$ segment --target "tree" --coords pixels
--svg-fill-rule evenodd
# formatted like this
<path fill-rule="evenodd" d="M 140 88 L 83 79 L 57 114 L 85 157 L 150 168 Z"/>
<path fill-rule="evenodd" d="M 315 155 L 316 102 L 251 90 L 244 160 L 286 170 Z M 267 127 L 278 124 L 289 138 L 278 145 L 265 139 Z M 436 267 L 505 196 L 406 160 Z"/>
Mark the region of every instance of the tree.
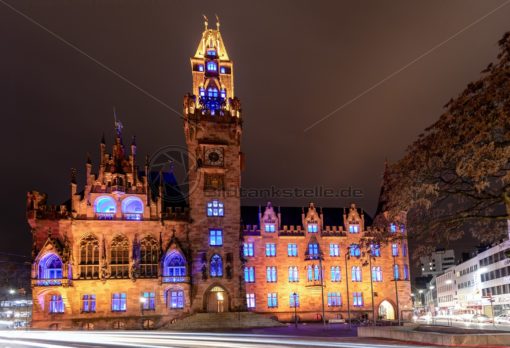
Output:
<path fill-rule="evenodd" d="M 506 225 L 510 214 L 510 31 L 499 41 L 500 51 L 497 62 L 486 67 L 478 81 L 470 83 L 458 97 L 449 101 L 445 106 L 446 110 L 435 123 L 425 130 L 414 143 L 409 146 L 403 158 L 387 167 L 383 190 L 385 204 L 390 216 L 399 216 L 403 211 L 407 213 L 407 225 L 410 233 L 420 246 L 418 254 L 428 253 L 439 243 L 458 240 L 469 228 L 475 237 L 484 242 L 497 240 L 508 232 Z"/>

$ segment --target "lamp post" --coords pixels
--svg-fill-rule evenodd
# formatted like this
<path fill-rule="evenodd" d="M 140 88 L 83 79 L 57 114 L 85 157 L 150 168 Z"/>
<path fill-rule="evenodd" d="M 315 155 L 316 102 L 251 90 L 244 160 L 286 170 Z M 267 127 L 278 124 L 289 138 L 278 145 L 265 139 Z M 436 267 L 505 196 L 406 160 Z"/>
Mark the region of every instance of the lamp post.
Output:
<path fill-rule="evenodd" d="M 295 327 L 297 330 L 297 324 L 298 326 L 297 321 L 297 294 L 295 291 L 292 295 L 294 299 L 294 317 Z"/>
<path fill-rule="evenodd" d="M 322 264 L 322 252 L 320 252 L 319 257 L 319 261 L 320 275 L 319 273 L 320 279 L 321 291 L 322 311 L 322 316 L 323 326 L 327 325 L 326 324 L 325 313 L 324 293 L 323 271 Z"/>
<path fill-rule="evenodd" d="M 393 255 L 393 271 L 395 287 L 396 305 L 398 321 L 398 324 L 400 327 L 401 323 L 401 318 L 399 306 L 398 289 L 398 283 L 397 285 L 398 278 L 396 272 L 395 273 L 396 267 L 396 257 L 397 256 Z"/>
<path fill-rule="evenodd" d="M 346 285 L 347 299 L 348 319 L 349 324 L 349 328 L 351 328 L 351 317 L 350 308 L 349 293 L 349 289 L 348 270 L 347 261 L 349 257 L 349 255 L 350 249 L 348 249 L 345 254 L 345 258 L 344 256 L 345 262 Z"/>

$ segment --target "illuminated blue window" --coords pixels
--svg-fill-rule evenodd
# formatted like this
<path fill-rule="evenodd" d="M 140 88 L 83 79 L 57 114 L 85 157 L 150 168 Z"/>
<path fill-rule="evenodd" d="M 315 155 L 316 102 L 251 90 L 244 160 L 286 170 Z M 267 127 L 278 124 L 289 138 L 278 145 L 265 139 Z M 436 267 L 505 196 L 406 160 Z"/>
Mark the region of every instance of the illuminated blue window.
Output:
<path fill-rule="evenodd" d="M 201 97 L 204 97 L 205 95 L 205 89 L 202 87 L 199 88 L 199 93 Z"/>
<path fill-rule="evenodd" d="M 222 231 L 221 229 L 212 229 L 209 231 L 210 235 L 210 239 L 209 237 L 210 242 L 210 246 L 220 246 L 223 244 Z"/>
<path fill-rule="evenodd" d="M 224 215 L 224 207 L 223 203 L 217 200 L 213 200 L 213 201 L 207 203 L 207 216 L 210 217 L 223 217 Z"/>
<path fill-rule="evenodd" d="M 247 304 L 247 308 L 252 309 L 256 307 L 255 293 L 247 293 L 246 296 Z"/>
<path fill-rule="evenodd" d="M 264 229 L 265 227 L 265 232 L 272 233 L 276 232 L 275 231 L 275 224 L 274 224 L 268 223 L 270 224 L 265 224 Z"/>
<path fill-rule="evenodd" d="M 361 292 L 354 292 L 353 295 L 353 305 L 356 307 L 362 307 L 363 305 L 363 293 Z"/>
<path fill-rule="evenodd" d="M 218 98 L 218 92 L 217 88 L 208 87 L 210 88 L 207 89 L 207 96 L 210 98 Z"/>
<path fill-rule="evenodd" d="M 277 268 L 274 266 L 269 266 L 271 267 L 266 267 L 266 278 L 267 282 L 277 282 Z"/>
<path fill-rule="evenodd" d="M 331 307 L 338 307 L 342 305 L 341 296 L 340 292 L 329 292 L 328 295 L 328 306 Z"/>
<path fill-rule="evenodd" d="M 318 231 L 318 224 L 314 223 L 309 223 L 307 227 L 309 233 L 317 233 Z"/>
<path fill-rule="evenodd" d="M 361 256 L 361 252 L 360 248 L 358 244 L 351 244 L 349 249 L 350 251 L 350 256 L 358 257 Z"/>
<path fill-rule="evenodd" d="M 277 293 L 268 293 L 268 307 L 270 308 L 274 308 L 278 307 L 278 300 Z"/>
<path fill-rule="evenodd" d="M 216 54 L 217 54 L 215 49 L 209 49 L 206 51 L 206 55 L 211 56 L 216 56 Z"/>
<path fill-rule="evenodd" d="M 392 256 L 398 256 L 399 250 L 398 245 L 397 243 L 393 243 L 392 246 Z"/>
<path fill-rule="evenodd" d="M 221 98 L 226 99 L 226 90 L 224 89 L 223 88 L 220 92 Z"/>
<path fill-rule="evenodd" d="M 288 256 L 291 257 L 297 257 L 298 255 L 298 253 L 297 244 L 293 243 L 289 243 L 288 246 Z"/>
<path fill-rule="evenodd" d="M 312 258 L 317 258 L 319 255 L 319 245 L 316 243 L 309 243 L 308 247 L 309 257 Z"/>
<path fill-rule="evenodd" d="M 115 312 L 122 312 L 126 311 L 127 305 L 127 298 L 126 293 L 113 293 L 112 296 L 112 311 Z"/>
<path fill-rule="evenodd" d="M 225 67 L 221 66 L 223 67 L 220 67 L 220 72 L 221 74 L 225 74 L 226 72 L 226 71 Z"/>
<path fill-rule="evenodd" d="M 341 270 L 339 266 L 331 266 L 331 281 L 334 282 L 340 282 L 341 280 Z"/>
<path fill-rule="evenodd" d="M 250 283 L 256 282 L 255 281 L 255 271 L 254 267 L 246 267 L 245 266 L 244 271 L 245 282 Z"/>
<path fill-rule="evenodd" d="M 266 256 L 271 257 L 275 257 L 276 255 L 276 244 L 274 243 L 266 243 Z"/>
<path fill-rule="evenodd" d="M 359 225 L 355 224 L 351 224 L 350 226 L 349 224 L 349 232 L 352 233 L 359 233 Z"/>
<path fill-rule="evenodd" d="M 406 263 L 403 267 L 403 279 L 405 280 L 409 280 L 409 267 Z"/>
<path fill-rule="evenodd" d="M 297 293 L 291 293 L 289 299 L 289 304 L 291 308 L 298 307 L 299 307 L 300 304 L 299 299 L 299 294 Z"/>
<path fill-rule="evenodd" d="M 210 276 L 213 277 L 222 277 L 223 275 L 223 265 L 221 256 L 217 254 L 216 254 L 211 257 L 210 266 Z"/>
<path fill-rule="evenodd" d="M 203 72 L 204 70 L 204 66 L 200 64 L 199 66 L 198 64 L 198 71 Z"/>
<path fill-rule="evenodd" d="M 55 254 L 51 253 L 45 256 L 40 260 L 39 265 L 39 280 L 51 282 L 47 285 L 56 285 L 61 284 L 61 280 L 63 276 L 62 270 L 63 266 L 61 259 Z"/>
<path fill-rule="evenodd" d="M 407 245 L 408 244 L 404 243 L 402 245 L 402 254 L 405 258 L 407 255 Z"/>
<path fill-rule="evenodd" d="M 82 296 L 82 312 L 87 313 L 95 313 L 96 309 L 96 295 L 86 294 Z"/>
<path fill-rule="evenodd" d="M 209 71 L 216 72 L 217 70 L 217 64 L 215 62 L 209 61 L 211 62 L 207 62 L 207 70 Z"/>
<path fill-rule="evenodd" d="M 320 280 L 320 270 L 318 265 L 313 265 L 315 266 L 309 265 L 307 267 L 307 275 L 308 281 L 316 281 Z"/>
<path fill-rule="evenodd" d="M 299 282 L 298 270 L 297 266 L 293 266 L 289 267 L 289 282 Z"/>
<path fill-rule="evenodd" d="M 352 275 L 351 276 L 352 279 L 350 280 L 353 282 L 361 282 L 362 280 L 361 267 L 357 266 L 353 266 L 351 270 Z"/>
<path fill-rule="evenodd" d="M 334 257 L 338 257 L 340 254 L 339 249 L 339 245 L 337 244 L 330 244 L 330 256 Z"/>
<path fill-rule="evenodd" d="M 253 257 L 254 255 L 254 247 L 253 243 L 244 243 L 243 248 L 243 255 L 246 257 Z"/>
<path fill-rule="evenodd" d="M 378 267 L 372 267 L 372 281 L 375 282 L 382 282 L 382 272 L 381 267 L 377 266 Z"/>
<path fill-rule="evenodd" d="M 126 197 L 122 202 L 122 212 L 124 217 L 128 220 L 141 220 L 141 219 L 143 215 L 144 208 L 143 207 L 143 203 L 141 199 L 137 197 Z"/>
<path fill-rule="evenodd" d="M 396 225 L 392 223 L 391 225 L 390 223 L 390 231 L 391 233 L 395 233 L 397 230 L 397 229 Z"/>
<path fill-rule="evenodd" d="M 145 310 L 155 310 L 155 293 L 153 292 L 143 292 L 142 294 L 142 298 L 144 299 L 142 303 L 142 308 Z"/>
<path fill-rule="evenodd" d="M 167 304 L 169 308 L 174 309 L 180 309 L 184 308 L 184 291 L 179 289 L 171 289 L 167 291 Z"/>
<path fill-rule="evenodd" d="M 168 253 L 163 262 L 163 282 L 179 282 L 184 281 L 184 277 L 186 277 L 186 263 L 184 258 L 179 252 L 175 250 L 169 253 Z"/>
<path fill-rule="evenodd" d="M 64 305 L 63 300 L 61 295 L 53 295 L 50 297 L 49 308 L 49 312 L 52 313 L 64 313 Z"/>
<path fill-rule="evenodd" d="M 375 257 L 380 257 L 381 255 L 380 249 L 380 245 L 378 244 L 371 244 L 370 247 L 371 251 L 371 255 Z"/>
<path fill-rule="evenodd" d="M 101 196 L 96 199 L 94 203 L 95 210 L 96 214 L 99 219 L 113 219 L 115 215 L 116 211 L 116 203 L 114 199 L 112 197 L 108 196 Z"/>
<path fill-rule="evenodd" d="M 398 280 L 399 278 L 399 267 L 398 265 L 394 265 L 393 267 L 393 271 L 394 279 Z"/>

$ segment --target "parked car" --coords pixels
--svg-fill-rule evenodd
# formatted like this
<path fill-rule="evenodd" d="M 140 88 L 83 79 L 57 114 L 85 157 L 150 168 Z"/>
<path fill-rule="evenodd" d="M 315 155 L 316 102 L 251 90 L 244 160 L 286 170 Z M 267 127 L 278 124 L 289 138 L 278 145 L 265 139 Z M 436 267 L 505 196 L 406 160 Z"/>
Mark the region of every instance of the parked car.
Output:
<path fill-rule="evenodd" d="M 502 314 L 494 318 L 496 324 L 510 324 L 510 315 L 506 314 Z"/>
<path fill-rule="evenodd" d="M 492 322 L 492 318 L 488 317 L 487 315 L 481 314 L 477 314 L 473 316 L 472 319 L 473 322 L 484 323 L 490 323 Z"/>

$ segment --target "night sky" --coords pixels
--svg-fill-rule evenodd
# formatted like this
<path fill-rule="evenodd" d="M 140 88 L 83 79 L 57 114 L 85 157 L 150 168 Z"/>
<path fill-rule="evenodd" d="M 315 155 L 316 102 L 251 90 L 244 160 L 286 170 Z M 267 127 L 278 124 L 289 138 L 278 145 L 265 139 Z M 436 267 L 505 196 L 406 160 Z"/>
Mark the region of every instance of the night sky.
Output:
<path fill-rule="evenodd" d="M 202 13 L 208 14 L 211 28 L 215 26 L 214 13 L 220 16 L 222 33 L 229 54 L 235 63 L 236 94 L 242 101 L 244 113 L 243 150 L 247 157 L 242 186 L 249 188 L 287 188 L 300 187 L 357 188 L 363 191 L 363 198 L 319 198 L 313 200 L 320 206 L 345 206 L 354 201 L 371 213 L 375 212 L 385 158 L 395 162 L 424 128 L 438 118 L 445 103 L 460 92 L 497 54 L 497 41 L 509 30 L 510 6 L 507 1 L 285 1 L 79 1 L 0 1 L 0 113 L 2 120 L 0 173 L 2 188 L 0 231 L 2 235 L 1 251 L 29 253 L 31 238 L 25 218 L 26 191 L 35 189 L 49 194 L 50 203 L 61 203 L 69 198 L 70 167 L 75 167 L 83 175 L 87 151 L 97 165 L 100 138 L 104 131 L 109 150 L 113 135 L 113 105 L 124 126 L 125 144 L 136 133 L 140 166 L 145 156 L 166 145 L 184 145 L 182 119 L 163 104 L 181 112 L 183 95 L 191 90 L 190 56 L 194 54 L 203 28 Z M 274 204 L 285 206 L 306 204 L 311 198 L 273 199 Z M 157 102 L 108 70 L 113 70 L 162 102 Z M 46 31 L 43 26 L 94 59 L 87 57 Z M 308 127 L 338 108 L 342 108 L 319 124 L 305 132 Z M 265 204 L 265 200 L 244 200 L 244 204 Z"/>

